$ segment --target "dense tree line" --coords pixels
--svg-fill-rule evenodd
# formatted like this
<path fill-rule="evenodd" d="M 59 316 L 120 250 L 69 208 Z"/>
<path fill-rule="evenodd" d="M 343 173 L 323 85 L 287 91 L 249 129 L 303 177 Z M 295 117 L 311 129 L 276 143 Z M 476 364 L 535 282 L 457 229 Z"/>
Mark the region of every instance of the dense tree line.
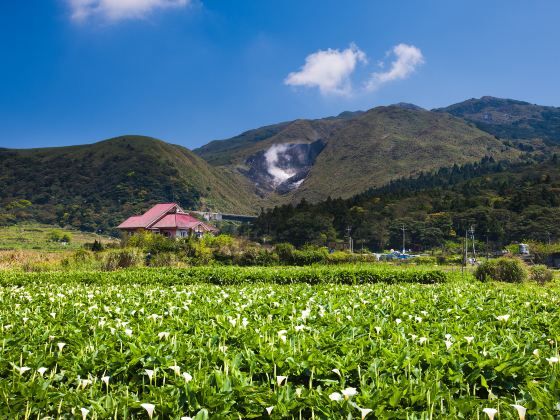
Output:
<path fill-rule="evenodd" d="M 432 173 L 424 173 L 414 178 L 395 181 L 381 188 L 372 189 L 350 199 L 331 199 L 315 204 L 303 201 L 296 205 L 284 205 L 263 212 L 252 226 L 249 233 L 255 240 L 264 238 L 273 242 L 289 242 L 297 246 L 308 244 L 322 245 L 335 241 L 344 241 L 349 232 L 356 246 L 365 246 L 373 250 L 392 248 L 399 249 L 402 245 L 402 225 L 406 228 L 407 248 L 422 250 L 438 247 L 449 247 L 458 242 L 470 226 L 474 226 L 477 238 L 482 241 L 490 241 L 495 247 L 516 241 L 534 240 L 545 241 L 560 238 L 560 172 L 558 156 L 539 160 L 529 159 L 516 163 L 496 162 L 491 158 L 486 158 L 477 163 L 441 169 Z"/>

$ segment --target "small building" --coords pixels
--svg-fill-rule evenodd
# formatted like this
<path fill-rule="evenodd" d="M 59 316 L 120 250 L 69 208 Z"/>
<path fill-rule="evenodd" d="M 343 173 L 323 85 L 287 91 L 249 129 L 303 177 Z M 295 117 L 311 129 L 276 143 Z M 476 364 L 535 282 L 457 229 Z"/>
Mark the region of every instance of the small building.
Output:
<path fill-rule="evenodd" d="M 166 237 L 175 238 L 194 236 L 199 237 L 206 233 L 215 234 L 219 231 L 217 228 L 201 221 L 187 213 L 176 203 L 166 203 L 155 205 L 142 215 L 130 217 L 118 226 L 117 229 L 131 234 L 144 231 L 148 231 L 165 235 Z"/>

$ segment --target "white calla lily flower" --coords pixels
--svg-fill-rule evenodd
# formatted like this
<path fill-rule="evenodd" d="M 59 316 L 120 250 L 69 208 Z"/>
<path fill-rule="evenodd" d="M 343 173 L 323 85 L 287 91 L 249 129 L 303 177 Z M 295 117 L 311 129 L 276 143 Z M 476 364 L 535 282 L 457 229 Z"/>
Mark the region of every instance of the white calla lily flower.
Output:
<path fill-rule="evenodd" d="M 150 403 L 143 403 L 142 402 L 141 407 L 145 409 L 150 419 L 152 419 L 155 408 L 155 405 Z"/>
<path fill-rule="evenodd" d="M 496 409 L 492 408 L 484 408 L 482 411 L 487 415 L 490 420 L 493 420 L 498 411 Z"/>

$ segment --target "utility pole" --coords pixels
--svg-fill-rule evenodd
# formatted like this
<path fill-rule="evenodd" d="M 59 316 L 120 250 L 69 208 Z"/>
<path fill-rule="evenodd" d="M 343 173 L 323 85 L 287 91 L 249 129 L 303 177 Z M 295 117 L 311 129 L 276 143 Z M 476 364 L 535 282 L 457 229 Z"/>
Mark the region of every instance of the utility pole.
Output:
<path fill-rule="evenodd" d="M 468 231 L 466 228 L 465 234 L 464 247 L 464 251 L 463 264 L 466 268 L 467 263 L 468 245 Z"/>
<path fill-rule="evenodd" d="M 405 254 L 406 254 L 405 241 L 405 233 L 407 229 L 406 230 L 404 223 L 401 228 L 402 232 L 402 253 Z"/>
<path fill-rule="evenodd" d="M 467 237 L 465 233 L 465 238 L 463 241 L 462 247 L 462 251 L 463 257 L 462 256 L 461 275 L 463 279 L 464 277 L 464 273 L 466 266 L 466 239 Z"/>
<path fill-rule="evenodd" d="M 348 246 L 351 253 L 353 253 L 353 241 L 351 236 L 350 235 L 351 229 L 349 225 L 346 230 L 347 231 L 348 241 Z"/>
<path fill-rule="evenodd" d="M 476 257 L 475 242 L 475 235 L 474 237 L 475 230 L 473 225 L 471 225 L 469 231 L 470 235 L 471 234 L 473 253 L 473 261 L 476 261 Z"/>
<path fill-rule="evenodd" d="M 489 258 L 489 231 L 487 228 L 486 233 L 486 260 L 490 259 Z"/>

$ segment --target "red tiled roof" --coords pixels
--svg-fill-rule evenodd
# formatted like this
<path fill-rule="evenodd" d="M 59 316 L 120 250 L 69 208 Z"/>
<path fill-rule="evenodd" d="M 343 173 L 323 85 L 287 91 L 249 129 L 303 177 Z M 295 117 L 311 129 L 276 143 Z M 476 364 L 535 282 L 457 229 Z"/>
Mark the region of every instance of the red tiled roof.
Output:
<path fill-rule="evenodd" d="M 176 203 L 165 203 L 163 204 L 158 204 L 154 206 L 149 210 L 140 216 L 133 216 L 121 223 L 117 228 L 126 229 L 143 228 L 147 228 L 156 222 L 175 207 L 179 208 Z"/>
<path fill-rule="evenodd" d="M 119 225 L 117 228 L 125 229 L 128 228 L 132 229 L 134 228 L 138 228 L 142 227 L 140 224 L 140 219 L 142 219 L 142 216 L 132 216 Z"/>
<path fill-rule="evenodd" d="M 159 229 L 166 229 L 179 228 L 190 229 L 198 225 L 203 223 L 194 217 L 187 214 L 176 213 L 174 214 L 169 214 L 165 216 L 152 226 L 150 228 Z"/>
<path fill-rule="evenodd" d="M 199 228 L 199 231 L 210 232 L 215 232 L 219 231 L 214 227 L 206 224 L 192 216 L 188 214 L 182 213 L 177 213 L 173 214 L 169 214 L 161 219 L 150 228 L 155 229 L 192 229 Z"/>
<path fill-rule="evenodd" d="M 198 226 L 200 230 L 207 232 L 217 232 L 218 230 L 212 226 L 204 223 L 192 216 L 183 212 L 183 210 L 175 203 L 167 203 L 163 204 L 157 204 L 141 216 L 132 216 L 119 225 L 118 228 L 123 229 L 137 229 L 141 228 L 148 229 L 193 229 Z"/>

